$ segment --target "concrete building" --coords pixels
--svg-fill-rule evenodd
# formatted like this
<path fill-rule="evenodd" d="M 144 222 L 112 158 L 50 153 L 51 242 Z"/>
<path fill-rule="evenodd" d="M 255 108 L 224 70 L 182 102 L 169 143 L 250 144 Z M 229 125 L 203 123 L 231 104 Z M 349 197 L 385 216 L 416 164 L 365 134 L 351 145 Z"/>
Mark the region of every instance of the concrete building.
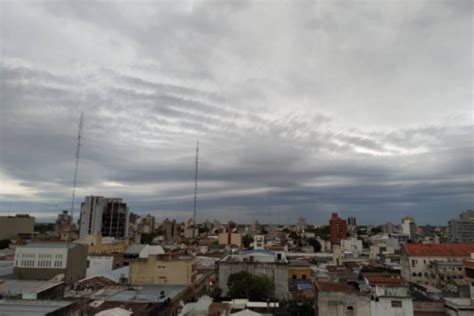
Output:
<path fill-rule="evenodd" d="M 104 274 L 110 273 L 113 269 L 114 260 L 113 256 L 109 255 L 88 255 L 87 260 L 87 264 L 86 277 L 89 278 L 95 276 L 100 276 Z"/>
<path fill-rule="evenodd" d="M 400 247 L 398 240 L 388 235 L 377 235 L 369 238 L 370 243 L 371 245 L 369 249 L 369 259 L 376 259 L 384 256 L 396 254 L 394 253 L 401 248 Z"/>
<path fill-rule="evenodd" d="M 56 316 L 78 316 L 82 315 L 79 305 L 75 302 L 65 301 L 43 300 L 8 300 L 2 299 L 0 302 L 0 315 L 11 316 L 43 316 L 47 315 Z"/>
<path fill-rule="evenodd" d="M 311 278 L 311 268 L 310 264 L 306 261 L 302 260 L 291 260 L 288 265 L 288 278 L 294 280 L 306 280 Z"/>
<path fill-rule="evenodd" d="M 61 279 L 67 284 L 72 283 L 85 277 L 87 266 L 87 246 L 73 243 L 30 243 L 30 244 L 16 248 L 14 264 L 14 272 L 20 280 L 50 280 L 58 275 L 62 275 Z"/>
<path fill-rule="evenodd" d="M 162 284 L 179 285 L 191 285 L 195 283 L 197 274 L 195 258 L 189 257 L 183 257 L 172 255 L 150 255 L 146 258 L 140 258 L 130 261 L 129 266 L 129 280 L 131 285 L 158 285 Z"/>
<path fill-rule="evenodd" d="M 469 287 L 470 297 L 473 301 L 474 303 L 474 254 L 472 254 L 470 259 L 463 262 L 464 277 Z"/>
<path fill-rule="evenodd" d="M 445 277 L 442 283 L 446 286 L 452 281 L 459 278 L 459 275 L 462 275 L 462 269 L 460 270 L 456 263 L 470 258 L 472 253 L 474 253 L 474 243 L 468 244 L 419 244 L 407 243 L 402 247 L 400 260 L 401 268 L 401 275 L 406 281 L 425 284 L 435 287 L 440 285 L 440 271 L 450 272 Z M 446 267 L 450 269 L 445 270 Z"/>
<path fill-rule="evenodd" d="M 226 233 L 220 233 L 218 243 L 219 241 L 219 245 L 235 245 L 239 247 L 242 245 L 242 235 L 239 233 L 230 233 L 224 232 Z"/>
<path fill-rule="evenodd" d="M 65 287 L 64 282 L 41 281 L 35 280 L 27 280 L 5 279 L 0 281 L 0 297 L 6 299 L 42 300 L 59 300 L 63 298 Z"/>
<path fill-rule="evenodd" d="M 173 240 L 178 239 L 180 238 L 179 233 L 179 225 L 175 222 L 177 221 L 173 220 L 165 219 L 162 224 L 163 229 L 165 232 L 165 236 L 166 240 Z"/>
<path fill-rule="evenodd" d="M 18 214 L 14 216 L 0 216 L 0 240 L 5 239 L 16 239 L 18 234 L 27 234 L 32 235 L 34 231 L 35 218 L 28 215 Z"/>
<path fill-rule="evenodd" d="M 361 254 L 363 249 L 362 240 L 360 240 L 356 238 L 352 238 L 348 239 L 345 239 L 341 240 L 341 247 L 344 252 L 349 252 L 351 253 L 353 257 L 358 258 L 360 253 Z"/>
<path fill-rule="evenodd" d="M 413 302 L 407 286 L 382 284 L 377 284 L 371 288 L 371 315 L 390 316 L 414 316 Z"/>
<path fill-rule="evenodd" d="M 411 240 L 414 241 L 416 240 L 416 233 L 417 227 L 414 218 L 412 217 L 407 216 L 402 219 L 402 228 L 403 234 L 404 234 L 408 235 Z"/>
<path fill-rule="evenodd" d="M 337 213 L 333 213 L 329 222 L 330 228 L 330 236 L 331 246 L 338 245 L 340 245 L 342 239 L 346 239 L 347 237 L 347 226 L 346 221 L 340 218 L 339 217 Z"/>
<path fill-rule="evenodd" d="M 459 219 L 453 219 L 448 222 L 448 238 L 451 242 L 468 243 L 474 243 L 474 211 L 471 210 L 461 213 Z"/>
<path fill-rule="evenodd" d="M 288 286 L 288 261 L 283 257 L 271 251 L 265 250 L 251 250 L 249 251 L 243 252 L 239 255 L 231 255 L 227 256 L 217 263 L 219 279 L 218 284 L 223 291 L 223 295 L 226 295 L 228 290 L 227 283 L 228 277 L 232 274 L 243 271 L 257 275 L 264 275 L 270 278 L 275 283 L 275 298 L 280 299 L 287 299 L 289 295 Z"/>
<path fill-rule="evenodd" d="M 254 249 L 264 249 L 265 247 L 266 242 L 265 239 L 265 235 L 254 235 Z"/>
<path fill-rule="evenodd" d="M 105 254 L 120 253 L 124 253 L 129 244 L 127 239 L 118 240 L 112 237 L 102 237 L 100 233 L 96 233 L 95 235 L 88 235 L 81 239 L 74 242 L 77 243 L 83 244 L 88 246 L 88 254 Z"/>
<path fill-rule="evenodd" d="M 121 198 L 105 198 L 101 196 L 87 196 L 85 200 L 81 205 L 80 232 L 80 239 L 84 238 L 88 235 L 93 235 L 97 233 L 101 233 L 103 237 L 114 237 L 118 239 L 123 239 L 128 238 L 129 214 L 128 208 Z"/>
<path fill-rule="evenodd" d="M 334 316 L 366 316 L 371 315 L 371 304 L 370 299 L 366 296 L 364 296 L 349 286 L 337 283 L 318 280 L 315 285 L 316 316 L 323 316 L 329 315 Z"/>
<path fill-rule="evenodd" d="M 140 233 L 149 234 L 153 233 L 154 232 L 156 228 L 155 223 L 155 217 L 150 214 L 148 214 L 144 216 L 139 218 L 138 223 L 138 230 Z"/>
<path fill-rule="evenodd" d="M 350 226 L 357 226 L 357 222 L 355 217 L 351 216 L 347 218 L 347 225 Z"/>
<path fill-rule="evenodd" d="M 58 235 L 60 235 L 61 231 L 63 230 L 63 226 L 66 225 L 71 225 L 72 223 L 72 216 L 68 214 L 68 212 L 67 210 L 63 210 L 62 213 L 58 214 L 55 224 L 55 230 Z"/>
<path fill-rule="evenodd" d="M 296 224 L 296 231 L 300 233 L 301 233 L 305 232 L 308 224 L 306 218 L 301 216 L 301 217 L 298 218 L 298 222 Z"/>

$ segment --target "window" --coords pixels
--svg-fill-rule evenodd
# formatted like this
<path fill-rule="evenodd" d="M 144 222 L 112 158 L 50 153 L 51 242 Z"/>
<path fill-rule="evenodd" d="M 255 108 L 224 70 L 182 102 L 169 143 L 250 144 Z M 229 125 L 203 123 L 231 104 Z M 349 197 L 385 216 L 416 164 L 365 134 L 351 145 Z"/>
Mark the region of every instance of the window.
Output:
<path fill-rule="evenodd" d="M 418 275 L 414 272 L 413 274 L 412 272 L 412 276 L 415 277 Z"/>
<path fill-rule="evenodd" d="M 415 267 L 416 264 L 415 259 L 412 259 L 411 264 L 412 262 L 412 267 Z"/>
<path fill-rule="evenodd" d="M 401 308 L 402 306 L 402 301 L 394 300 L 392 300 L 391 303 L 392 308 Z"/>

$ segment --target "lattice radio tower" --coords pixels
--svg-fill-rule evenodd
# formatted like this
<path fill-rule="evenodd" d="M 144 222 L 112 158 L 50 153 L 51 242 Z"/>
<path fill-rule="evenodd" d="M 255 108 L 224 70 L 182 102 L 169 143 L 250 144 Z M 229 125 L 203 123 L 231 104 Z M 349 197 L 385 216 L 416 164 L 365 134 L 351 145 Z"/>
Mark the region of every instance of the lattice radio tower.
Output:
<path fill-rule="evenodd" d="M 79 161 L 80 153 L 81 141 L 81 137 L 83 125 L 84 116 L 82 112 L 79 121 L 77 140 L 76 154 L 75 157 L 75 165 L 73 181 L 72 195 L 71 204 L 71 213 L 72 223 L 74 223 L 74 210 L 75 194 L 77 183 L 77 177 Z"/>
<path fill-rule="evenodd" d="M 195 238 L 196 218 L 197 200 L 197 196 L 198 176 L 198 172 L 199 152 L 199 141 L 197 141 L 196 149 L 195 164 L 195 174 L 194 193 L 194 199 L 193 218 L 193 234 L 192 232 L 193 239 Z"/>

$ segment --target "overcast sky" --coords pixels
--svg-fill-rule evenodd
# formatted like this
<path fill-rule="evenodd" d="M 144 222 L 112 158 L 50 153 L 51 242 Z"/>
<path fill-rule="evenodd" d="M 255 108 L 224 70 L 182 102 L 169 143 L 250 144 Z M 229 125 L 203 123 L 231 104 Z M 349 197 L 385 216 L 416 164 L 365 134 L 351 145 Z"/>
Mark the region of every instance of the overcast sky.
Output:
<path fill-rule="evenodd" d="M 268 1 L 1 1 L 0 120 L 0 213 L 29 212 L 42 219 L 51 219 L 59 210 L 70 207 L 77 128 L 80 112 L 85 114 L 75 213 L 86 195 L 122 196 L 134 212 L 185 220 L 193 214 L 194 164 L 196 141 L 200 141 L 198 205 L 198 220 L 207 219 L 295 223 L 298 216 L 306 216 L 311 223 L 327 223 L 331 212 L 337 211 L 343 216 L 356 216 L 360 224 L 399 222 L 402 216 L 413 215 L 419 224 L 444 224 L 462 211 L 474 207 L 473 50 L 472 1 Z M 271 187 L 271 216 L 267 214 Z"/>

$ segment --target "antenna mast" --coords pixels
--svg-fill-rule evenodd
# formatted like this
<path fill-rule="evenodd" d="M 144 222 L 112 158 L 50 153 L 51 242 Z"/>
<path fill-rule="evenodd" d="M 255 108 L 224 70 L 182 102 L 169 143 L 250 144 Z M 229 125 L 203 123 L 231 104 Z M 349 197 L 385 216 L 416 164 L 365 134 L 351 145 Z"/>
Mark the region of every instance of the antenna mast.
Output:
<path fill-rule="evenodd" d="M 77 184 L 77 174 L 78 170 L 79 158 L 81 143 L 81 137 L 83 125 L 83 112 L 82 112 L 80 117 L 78 130 L 77 143 L 75 159 L 75 166 L 73 182 L 72 196 L 71 203 L 71 214 L 72 222 L 74 222 L 74 217 L 73 217 L 75 197 L 75 193 Z"/>
<path fill-rule="evenodd" d="M 196 149 L 195 164 L 195 175 L 194 194 L 194 200 L 193 219 L 193 234 L 192 232 L 193 240 L 195 237 L 196 217 L 197 202 L 197 198 L 198 172 L 199 150 L 199 141 L 197 141 Z"/>

